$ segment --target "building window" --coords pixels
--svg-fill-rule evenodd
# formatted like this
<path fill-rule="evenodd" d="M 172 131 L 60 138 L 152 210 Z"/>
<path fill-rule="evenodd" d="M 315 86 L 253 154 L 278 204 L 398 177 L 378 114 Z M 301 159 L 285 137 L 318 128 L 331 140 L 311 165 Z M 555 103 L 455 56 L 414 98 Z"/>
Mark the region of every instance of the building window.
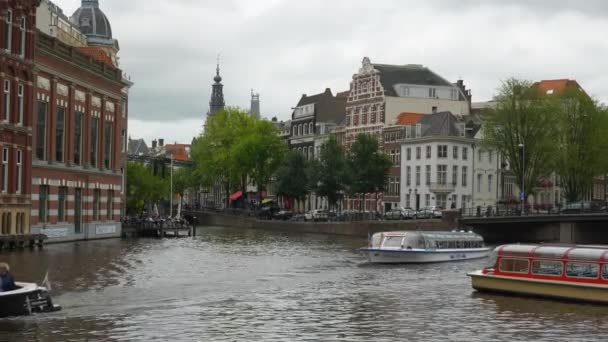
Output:
<path fill-rule="evenodd" d="M 56 116 L 56 161 L 60 163 L 64 163 L 64 158 L 65 136 L 64 134 L 65 130 L 65 107 L 58 106 Z"/>
<path fill-rule="evenodd" d="M 454 160 L 457 160 L 459 157 L 459 148 L 458 146 L 454 146 L 453 149 L 453 156 Z"/>
<path fill-rule="evenodd" d="M 416 137 L 418 138 L 422 137 L 422 132 L 421 128 L 422 130 L 421 124 L 417 124 L 416 127 Z"/>
<path fill-rule="evenodd" d="M 16 192 L 17 194 L 21 194 L 22 190 L 23 178 L 23 151 L 21 150 L 17 150 L 16 161 Z"/>
<path fill-rule="evenodd" d="M 411 167 L 409 166 L 407 166 L 406 171 L 406 184 L 408 187 L 411 186 Z"/>
<path fill-rule="evenodd" d="M 437 183 L 441 185 L 446 185 L 447 183 L 447 165 L 437 165 Z"/>
<path fill-rule="evenodd" d="M 23 125 L 24 121 L 24 85 L 19 83 L 18 88 L 18 112 L 17 125 Z"/>
<path fill-rule="evenodd" d="M 436 205 L 438 208 L 445 209 L 447 206 L 447 194 L 437 194 L 436 197 Z"/>
<path fill-rule="evenodd" d="M 308 125 L 304 124 L 303 129 L 303 135 L 307 135 L 308 133 Z"/>
<path fill-rule="evenodd" d="M 408 124 L 405 128 L 405 138 L 407 139 L 411 139 L 412 127 L 409 125 Z"/>
<path fill-rule="evenodd" d="M 127 147 L 128 143 L 127 142 L 127 138 L 126 129 L 122 129 L 121 134 L 121 151 L 124 153 L 128 152 L 127 151 Z"/>
<path fill-rule="evenodd" d="M 436 96 L 436 88 L 429 88 L 429 98 L 435 98 Z"/>
<path fill-rule="evenodd" d="M 416 159 L 419 160 L 421 159 L 421 147 L 416 147 Z"/>
<path fill-rule="evenodd" d="M 3 96 L 3 100 L 4 104 L 2 112 L 2 121 L 8 122 L 10 119 L 10 92 L 11 84 L 10 80 L 4 80 Z"/>
<path fill-rule="evenodd" d="M 106 214 L 108 222 L 113 220 L 113 190 L 109 190 L 107 196 L 107 212 Z"/>
<path fill-rule="evenodd" d="M 457 100 L 458 98 L 457 90 L 454 88 L 452 88 L 450 92 L 450 98 L 453 100 Z"/>
<path fill-rule="evenodd" d="M 425 176 L 426 185 L 430 185 L 431 181 L 431 165 L 426 165 Z"/>
<path fill-rule="evenodd" d="M 8 191 L 8 181 L 9 171 L 8 167 L 9 161 L 9 149 L 6 147 L 2 149 L 2 179 L 0 192 L 5 193 Z"/>
<path fill-rule="evenodd" d="M 480 162 L 482 162 L 483 152 L 480 148 L 478 151 L 478 162 L 482 163 Z"/>
<path fill-rule="evenodd" d="M 309 123 L 309 134 L 314 135 L 314 128 L 313 123 Z"/>
<path fill-rule="evenodd" d="M 397 149 L 396 152 L 396 161 L 395 166 L 399 166 L 401 162 L 401 158 L 400 154 L 401 150 L 399 149 Z"/>
<path fill-rule="evenodd" d="M 91 121 L 91 131 L 90 140 L 91 138 L 90 163 L 91 167 L 95 168 L 99 165 L 97 165 L 98 139 L 98 132 L 99 118 L 94 117 Z"/>
<path fill-rule="evenodd" d="M 48 203 L 49 191 L 49 187 L 48 185 L 44 185 L 39 187 L 39 221 L 45 224 L 48 220 Z"/>
<path fill-rule="evenodd" d="M 113 129 L 112 122 L 107 122 L 105 125 L 105 143 L 104 154 L 105 152 L 104 165 L 105 169 L 111 169 L 113 165 L 112 164 L 112 157 L 113 135 Z"/>
<path fill-rule="evenodd" d="M 452 183 L 455 187 L 457 185 L 458 177 L 458 166 L 453 166 L 452 175 Z"/>
<path fill-rule="evenodd" d="M 430 159 L 431 158 L 432 150 L 432 146 L 428 145 L 430 146 L 426 146 L 426 159 Z"/>
<path fill-rule="evenodd" d="M 467 147 L 463 147 L 462 150 L 462 159 L 464 160 L 468 160 L 468 149 Z"/>
<path fill-rule="evenodd" d="M 48 103 L 39 101 L 37 106 L 38 106 L 37 118 L 36 123 L 36 158 L 39 160 L 45 160 L 46 140 L 46 124 Z"/>
<path fill-rule="evenodd" d="M 461 207 L 462 209 L 466 209 L 467 197 L 466 195 L 462 195 L 461 198 Z"/>
<path fill-rule="evenodd" d="M 58 196 L 58 222 L 67 222 L 66 215 L 66 211 L 67 195 L 68 191 L 67 187 L 59 187 Z"/>
<path fill-rule="evenodd" d="M 26 19 L 25 17 L 21 17 L 20 22 L 20 31 L 19 54 L 21 57 L 25 57 L 26 41 Z"/>
<path fill-rule="evenodd" d="M 421 166 L 416 166 L 416 186 L 420 186 L 421 184 Z"/>
<path fill-rule="evenodd" d="M 452 207 L 454 208 L 458 208 L 458 195 L 453 195 L 452 198 Z"/>
<path fill-rule="evenodd" d="M 492 193 L 493 183 L 493 175 L 488 175 L 488 192 L 491 193 Z"/>
<path fill-rule="evenodd" d="M 438 158 L 447 158 L 448 156 L 448 151 L 447 153 L 448 147 L 447 145 L 438 145 L 437 149 L 438 153 Z"/>
<path fill-rule="evenodd" d="M 464 166 L 462 168 L 462 186 L 465 187 L 466 187 L 468 182 L 467 181 L 468 177 L 467 172 L 468 174 L 468 167 Z"/>
<path fill-rule="evenodd" d="M 298 126 L 298 136 L 302 136 L 303 132 L 303 128 L 301 124 L 299 125 Z"/>
<path fill-rule="evenodd" d="M 4 49 L 8 51 L 9 52 L 11 52 L 12 38 L 12 11 L 9 9 L 7 12 L 5 19 L 4 28 L 4 34 L 5 32 L 4 41 Z"/>
<path fill-rule="evenodd" d="M 292 135 L 295 136 L 296 136 L 297 131 L 296 126 L 293 127 L 293 131 Z"/>
<path fill-rule="evenodd" d="M 426 207 L 430 207 L 431 203 L 430 202 L 431 198 L 430 194 L 426 194 L 425 197 L 425 205 Z"/>
<path fill-rule="evenodd" d="M 411 159 L 411 148 L 407 148 L 406 151 L 406 160 L 410 161 Z"/>
<path fill-rule="evenodd" d="M 411 198 L 410 194 L 406 194 L 405 201 L 405 208 L 409 208 L 410 206 Z"/>
<path fill-rule="evenodd" d="M 82 133 L 83 121 L 84 113 L 80 112 L 76 112 L 75 115 L 74 141 L 74 165 L 81 165 L 82 143 Z"/>
<path fill-rule="evenodd" d="M 478 174 L 477 177 L 477 192 L 480 193 L 481 193 L 482 185 L 482 174 Z"/>
<path fill-rule="evenodd" d="M 99 221 L 100 219 L 100 190 L 96 188 L 93 192 L 93 221 Z"/>

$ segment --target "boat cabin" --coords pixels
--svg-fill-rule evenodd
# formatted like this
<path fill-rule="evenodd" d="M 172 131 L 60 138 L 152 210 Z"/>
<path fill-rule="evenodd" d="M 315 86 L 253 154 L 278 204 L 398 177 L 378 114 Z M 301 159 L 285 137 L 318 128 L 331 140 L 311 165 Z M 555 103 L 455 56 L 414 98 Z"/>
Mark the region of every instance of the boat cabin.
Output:
<path fill-rule="evenodd" d="M 496 261 L 493 268 L 483 270 L 486 274 L 491 273 L 505 276 L 537 279 L 604 284 L 608 284 L 608 246 L 571 246 L 526 244 L 522 245 L 506 245 L 496 248 Z"/>
<path fill-rule="evenodd" d="M 374 234 L 370 240 L 370 248 L 385 249 L 401 249 L 432 250 L 455 249 L 467 249 L 484 248 L 484 241 L 481 236 L 472 232 L 430 232 L 408 231 L 399 231 L 395 232 L 386 232 Z"/>

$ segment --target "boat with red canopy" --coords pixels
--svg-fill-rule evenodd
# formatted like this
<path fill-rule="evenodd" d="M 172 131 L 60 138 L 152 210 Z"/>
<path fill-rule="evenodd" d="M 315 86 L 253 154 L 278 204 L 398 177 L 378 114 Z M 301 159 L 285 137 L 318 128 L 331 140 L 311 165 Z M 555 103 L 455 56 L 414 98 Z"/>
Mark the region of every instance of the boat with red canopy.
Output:
<path fill-rule="evenodd" d="M 510 244 L 501 246 L 495 249 L 495 255 L 496 261 L 492 267 L 467 274 L 472 278 L 472 287 L 479 291 L 499 292 L 520 295 L 602 303 L 608 304 L 608 246 L 576 245 L 520 244 Z"/>

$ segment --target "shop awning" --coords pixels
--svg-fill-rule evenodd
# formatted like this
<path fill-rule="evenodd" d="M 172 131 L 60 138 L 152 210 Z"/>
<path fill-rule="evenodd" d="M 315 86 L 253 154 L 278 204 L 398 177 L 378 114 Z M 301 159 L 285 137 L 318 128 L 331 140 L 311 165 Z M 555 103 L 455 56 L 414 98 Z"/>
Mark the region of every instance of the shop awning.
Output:
<path fill-rule="evenodd" d="M 264 199 L 263 201 L 262 199 L 262 204 L 267 204 L 275 201 L 272 199 Z"/>
<path fill-rule="evenodd" d="M 233 201 L 237 200 L 238 199 L 243 195 L 242 191 L 239 191 L 234 193 L 230 196 L 230 200 Z"/>

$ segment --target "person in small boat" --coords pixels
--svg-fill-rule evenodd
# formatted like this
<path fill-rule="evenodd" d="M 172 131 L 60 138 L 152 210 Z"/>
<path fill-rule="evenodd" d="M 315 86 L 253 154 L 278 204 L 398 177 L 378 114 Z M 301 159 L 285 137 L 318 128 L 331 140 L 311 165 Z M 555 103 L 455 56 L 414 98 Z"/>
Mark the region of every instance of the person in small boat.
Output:
<path fill-rule="evenodd" d="M 17 289 L 12 275 L 10 272 L 10 266 L 6 263 L 0 263 L 0 292 L 4 292 L 11 291 Z"/>

